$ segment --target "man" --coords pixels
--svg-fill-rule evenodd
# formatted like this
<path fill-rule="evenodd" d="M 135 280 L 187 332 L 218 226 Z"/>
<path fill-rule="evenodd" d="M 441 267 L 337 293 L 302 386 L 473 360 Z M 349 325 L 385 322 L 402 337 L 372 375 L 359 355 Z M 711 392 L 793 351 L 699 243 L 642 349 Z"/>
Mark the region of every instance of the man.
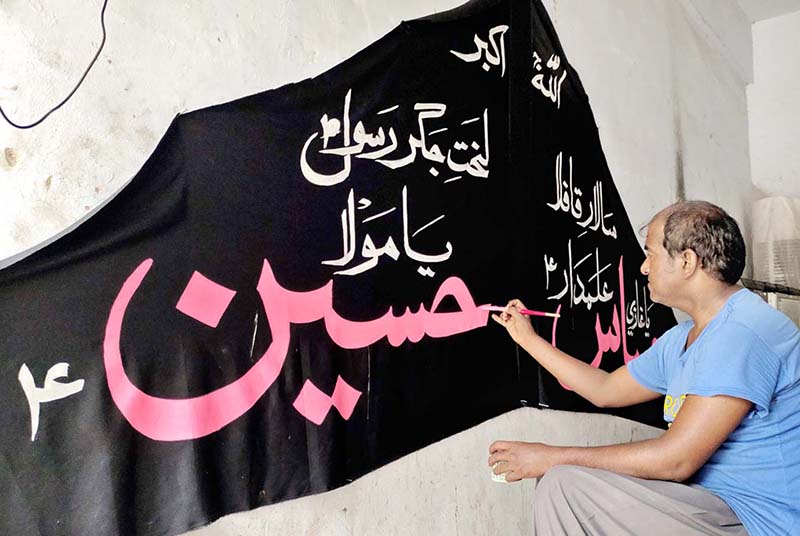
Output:
<path fill-rule="evenodd" d="M 800 333 L 792 321 L 749 291 L 736 286 L 744 268 L 745 247 L 738 225 L 726 212 L 710 203 L 694 201 L 674 204 L 660 212 L 649 223 L 641 272 L 647 276 L 651 300 L 685 311 L 692 319 L 673 327 L 638 358 L 608 374 L 556 349 L 533 331 L 529 320 L 518 312 L 525 305 L 513 299 L 502 313 L 492 317 L 507 329 L 512 338 L 554 376 L 599 407 L 621 407 L 651 400 L 665 393 L 664 416 L 671 427 L 657 439 L 600 447 L 557 447 L 536 443 L 497 441 L 490 446 L 489 464 L 509 481 L 544 476 L 535 489 L 534 521 L 537 534 L 671 534 L 779 535 L 800 534 Z"/>

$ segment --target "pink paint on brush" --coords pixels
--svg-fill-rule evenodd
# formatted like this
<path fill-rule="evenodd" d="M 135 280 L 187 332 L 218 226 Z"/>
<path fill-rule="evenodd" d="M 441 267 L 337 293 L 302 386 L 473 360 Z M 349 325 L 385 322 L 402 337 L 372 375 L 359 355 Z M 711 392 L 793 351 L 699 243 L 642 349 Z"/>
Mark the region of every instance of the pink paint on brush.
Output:
<path fill-rule="evenodd" d="M 559 318 L 560 314 L 556 313 L 552 313 L 527 309 L 520 309 L 518 312 L 524 315 L 535 316 L 541 316 L 555 318 Z M 482 305 L 477 308 L 488 311 L 502 312 L 506 308 L 501 306 L 488 305 Z"/>

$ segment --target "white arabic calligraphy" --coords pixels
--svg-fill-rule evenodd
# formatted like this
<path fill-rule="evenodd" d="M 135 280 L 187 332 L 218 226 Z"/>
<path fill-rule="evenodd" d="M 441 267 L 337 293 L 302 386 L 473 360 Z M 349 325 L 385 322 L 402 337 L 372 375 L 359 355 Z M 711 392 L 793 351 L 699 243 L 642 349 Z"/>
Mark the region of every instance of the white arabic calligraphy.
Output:
<path fill-rule="evenodd" d="M 534 51 L 533 55 L 534 63 L 533 68 L 536 73 L 531 80 L 531 84 L 544 96 L 551 100 L 560 110 L 561 92 L 561 88 L 567 74 L 566 68 L 559 77 L 557 71 L 561 64 L 559 55 L 551 55 L 547 62 L 546 66 L 551 70 L 547 84 L 544 83 L 545 73 L 542 73 L 542 60 L 538 53 Z"/>
<path fill-rule="evenodd" d="M 546 205 L 556 211 L 562 210 L 567 213 L 571 213 L 576 219 L 581 217 L 582 213 L 582 209 L 581 202 L 579 198 L 582 194 L 581 190 L 573 186 L 573 164 L 572 157 L 569 157 L 569 182 L 562 180 L 563 170 L 563 155 L 560 151 L 556 158 L 555 172 L 556 188 L 556 200 L 552 203 Z"/>
<path fill-rule="evenodd" d="M 595 252 L 586 255 L 576 263 L 573 263 L 572 240 L 568 240 L 568 266 L 562 271 L 565 285 L 559 293 L 546 298 L 550 300 L 559 300 L 569 292 L 570 296 L 570 307 L 582 303 L 586 304 L 589 311 L 595 302 L 606 302 L 613 298 L 613 291 L 609 291 L 607 282 L 602 282 L 602 291 L 601 286 L 600 275 L 611 266 L 611 262 L 600 269 L 599 261 L 599 249 L 595 247 Z M 593 295 L 588 291 L 576 269 L 593 255 L 595 259 L 595 269 L 593 275 L 587 280 L 587 284 L 591 284 L 594 279 L 597 292 Z M 549 288 L 549 272 L 554 270 L 556 266 L 550 257 L 550 263 L 545 255 L 545 268 L 548 275 L 547 288 Z"/>
<path fill-rule="evenodd" d="M 546 279 L 546 285 L 545 289 L 549 289 L 549 274 L 557 268 L 557 264 L 553 257 L 549 257 L 546 253 L 544 256 L 545 269 Z"/>
<path fill-rule="evenodd" d="M 583 221 L 577 223 L 582 227 L 587 227 L 594 231 L 601 229 L 602 233 L 615 239 L 617 238 L 617 231 L 615 225 L 610 229 L 606 229 L 605 220 L 613 215 L 613 213 L 604 214 L 603 185 L 598 179 L 593 188 L 593 200 L 589 203 L 590 212 L 589 216 Z"/>
<path fill-rule="evenodd" d="M 461 127 L 482 120 L 482 145 L 477 139 L 468 143 L 460 139 L 455 140 L 445 155 L 439 144 L 429 142 L 429 136 L 450 130 L 446 128 L 438 128 L 428 133 L 429 122 L 443 119 L 448 107 L 442 103 L 415 103 L 414 110 L 417 114 L 418 135 L 408 134 L 408 154 L 390 159 L 391 154 L 398 149 L 398 137 L 393 127 L 388 128 L 388 133 L 382 126 L 374 133 L 368 132 L 362 121 L 358 121 L 351 133 L 350 111 L 352 92 L 348 90 L 344 102 L 342 119 L 331 118 L 325 113 L 320 120 L 320 131 L 312 133 L 304 144 L 300 154 L 300 166 L 302 174 L 309 182 L 318 186 L 331 186 L 341 183 L 351 175 L 352 157 L 371 160 L 391 169 L 396 169 L 415 163 L 418 152 L 426 160 L 435 164 L 445 164 L 458 176 L 462 173 L 481 178 L 489 177 L 489 152 L 488 107 L 481 116 L 461 122 Z M 340 170 L 331 173 L 318 172 L 309 162 L 312 143 L 318 139 L 322 140 L 322 148 L 316 151 L 318 155 L 341 158 Z M 341 147 L 328 147 L 330 140 L 341 135 L 343 143 Z M 399 109 L 398 105 L 379 111 L 377 116 Z M 434 176 L 439 176 L 439 171 L 432 167 L 429 172 Z M 462 155 L 465 152 L 469 154 L 465 161 Z"/>
<path fill-rule="evenodd" d="M 583 214 L 583 208 L 581 201 L 582 191 L 574 185 L 573 172 L 573 159 L 569 156 L 569 181 L 563 179 L 563 155 L 560 151 L 556 158 L 555 173 L 555 200 L 551 203 L 547 203 L 548 207 L 558 212 L 562 211 L 572 215 L 579 226 L 595 231 L 600 229 L 602 233 L 615 239 L 617 238 L 617 231 L 614 225 L 609 230 L 606 226 L 606 219 L 612 217 L 613 213 L 604 213 L 603 183 L 599 180 L 595 181 L 592 199 L 588 205 L 589 213 L 585 220 L 579 221 Z"/>
<path fill-rule="evenodd" d="M 509 27 L 506 25 L 498 25 L 489 30 L 488 42 L 483 40 L 475 34 L 473 40 L 476 46 L 476 50 L 471 53 L 462 53 L 454 50 L 450 50 L 451 53 L 460 59 L 468 63 L 476 62 L 481 60 L 482 57 L 485 61 L 482 65 L 482 69 L 488 72 L 492 66 L 501 66 L 501 79 L 505 73 L 505 55 L 504 36 Z"/>
<path fill-rule="evenodd" d="M 641 292 L 642 304 L 639 300 L 639 282 L 635 279 L 635 301 L 628 304 L 626 315 L 626 328 L 630 335 L 634 329 L 649 329 L 650 325 L 650 321 L 648 311 L 653 306 L 652 302 L 648 307 L 647 298 L 647 289 L 643 283 Z M 645 336 L 649 336 L 649 332 L 645 331 Z"/>
<path fill-rule="evenodd" d="M 83 379 L 76 380 L 68 383 L 63 383 L 55 380 L 68 377 L 69 364 L 62 362 L 54 365 L 48 370 L 42 388 L 36 387 L 33 376 L 26 364 L 22 364 L 18 374 L 18 379 L 26 396 L 31 414 L 31 441 L 34 441 L 38 430 L 41 404 L 61 399 L 77 393 L 83 389 L 84 383 Z"/>
<path fill-rule="evenodd" d="M 411 246 L 411 239 L 422 231 L 444 219 L 444 215 L 438 216 L 409 235 L 409 223 L 407 186 L 402 188 L 403 246 L 403 251 L 407 257 L 423 264 L 438 263 L 449 259 L 453 252 L 452 244 L 448 241 L 445 246 L 446 251 L 440 254 L 432 255 L 420 253 Z M 357 275 L 377 266 L 380 257 L 385 255 L 396 261 L 401 254 L 391 235 L 383 247 L 377 248 L 370 234 L 365 234 L 362 242 L 361 255 L 366 260 L 354 266 L 333 273 L 337 275 Z M 322 265 L 343 266 L 348 264 L 354 259 L 356 250 L 355 197 L 354 192 L 351 188 L 347 200 L 347 205 L 341 215 L 343 253 L 340 258 L 332 260 L 323 260 Z M 396 207 L 387 210 L 362 220 L 362 224 L 393 212 Z M 432 277 L 435 273 L 429 267 L 421 267 L 417 270 L 421 275 Z M 370 201 L 362 198 L 359 203 L 359 208 L 365 208 L 372 205 Z"/>

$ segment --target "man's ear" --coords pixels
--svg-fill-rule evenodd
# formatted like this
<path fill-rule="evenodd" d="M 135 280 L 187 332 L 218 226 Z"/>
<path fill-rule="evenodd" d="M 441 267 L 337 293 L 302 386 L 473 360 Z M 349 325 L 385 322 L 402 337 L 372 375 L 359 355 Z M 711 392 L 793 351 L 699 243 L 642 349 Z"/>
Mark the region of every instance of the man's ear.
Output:
<path fill-rule="evenodd" d="M 693 274 L 697 270 L 701 268 L 699 258 L 695 251 L 691 249 L 685 249 L 681 254 L 682 265 L 681 266 L 681 270 L 686 278 L 687 277 Z"/>

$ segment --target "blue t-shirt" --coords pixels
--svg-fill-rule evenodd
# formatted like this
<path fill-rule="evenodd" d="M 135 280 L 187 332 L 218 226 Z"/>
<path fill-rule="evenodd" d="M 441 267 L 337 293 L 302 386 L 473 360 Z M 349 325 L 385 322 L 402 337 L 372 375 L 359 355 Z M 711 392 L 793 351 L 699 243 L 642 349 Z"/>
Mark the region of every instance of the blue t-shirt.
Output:
<path fill-rule="evenodd" d="M 753 408 L 738 427 L 694 476 L 692 480 L 722 498 L 734 511 L 751 536 L 800 534 L 800 332 L 791 320 L 748 290 L 742 289 L 732 295 L 691 346 L 684 351 L 687 336 L 693 325 L 692 321 L 683 322 L 667 332 L 649 349 L 626 366 L 634 379 L 647 388 L 665 394 L 664 419 L 673 422 L 686 395 L 714 396 L 727 395 L 752 401 Z"/>

